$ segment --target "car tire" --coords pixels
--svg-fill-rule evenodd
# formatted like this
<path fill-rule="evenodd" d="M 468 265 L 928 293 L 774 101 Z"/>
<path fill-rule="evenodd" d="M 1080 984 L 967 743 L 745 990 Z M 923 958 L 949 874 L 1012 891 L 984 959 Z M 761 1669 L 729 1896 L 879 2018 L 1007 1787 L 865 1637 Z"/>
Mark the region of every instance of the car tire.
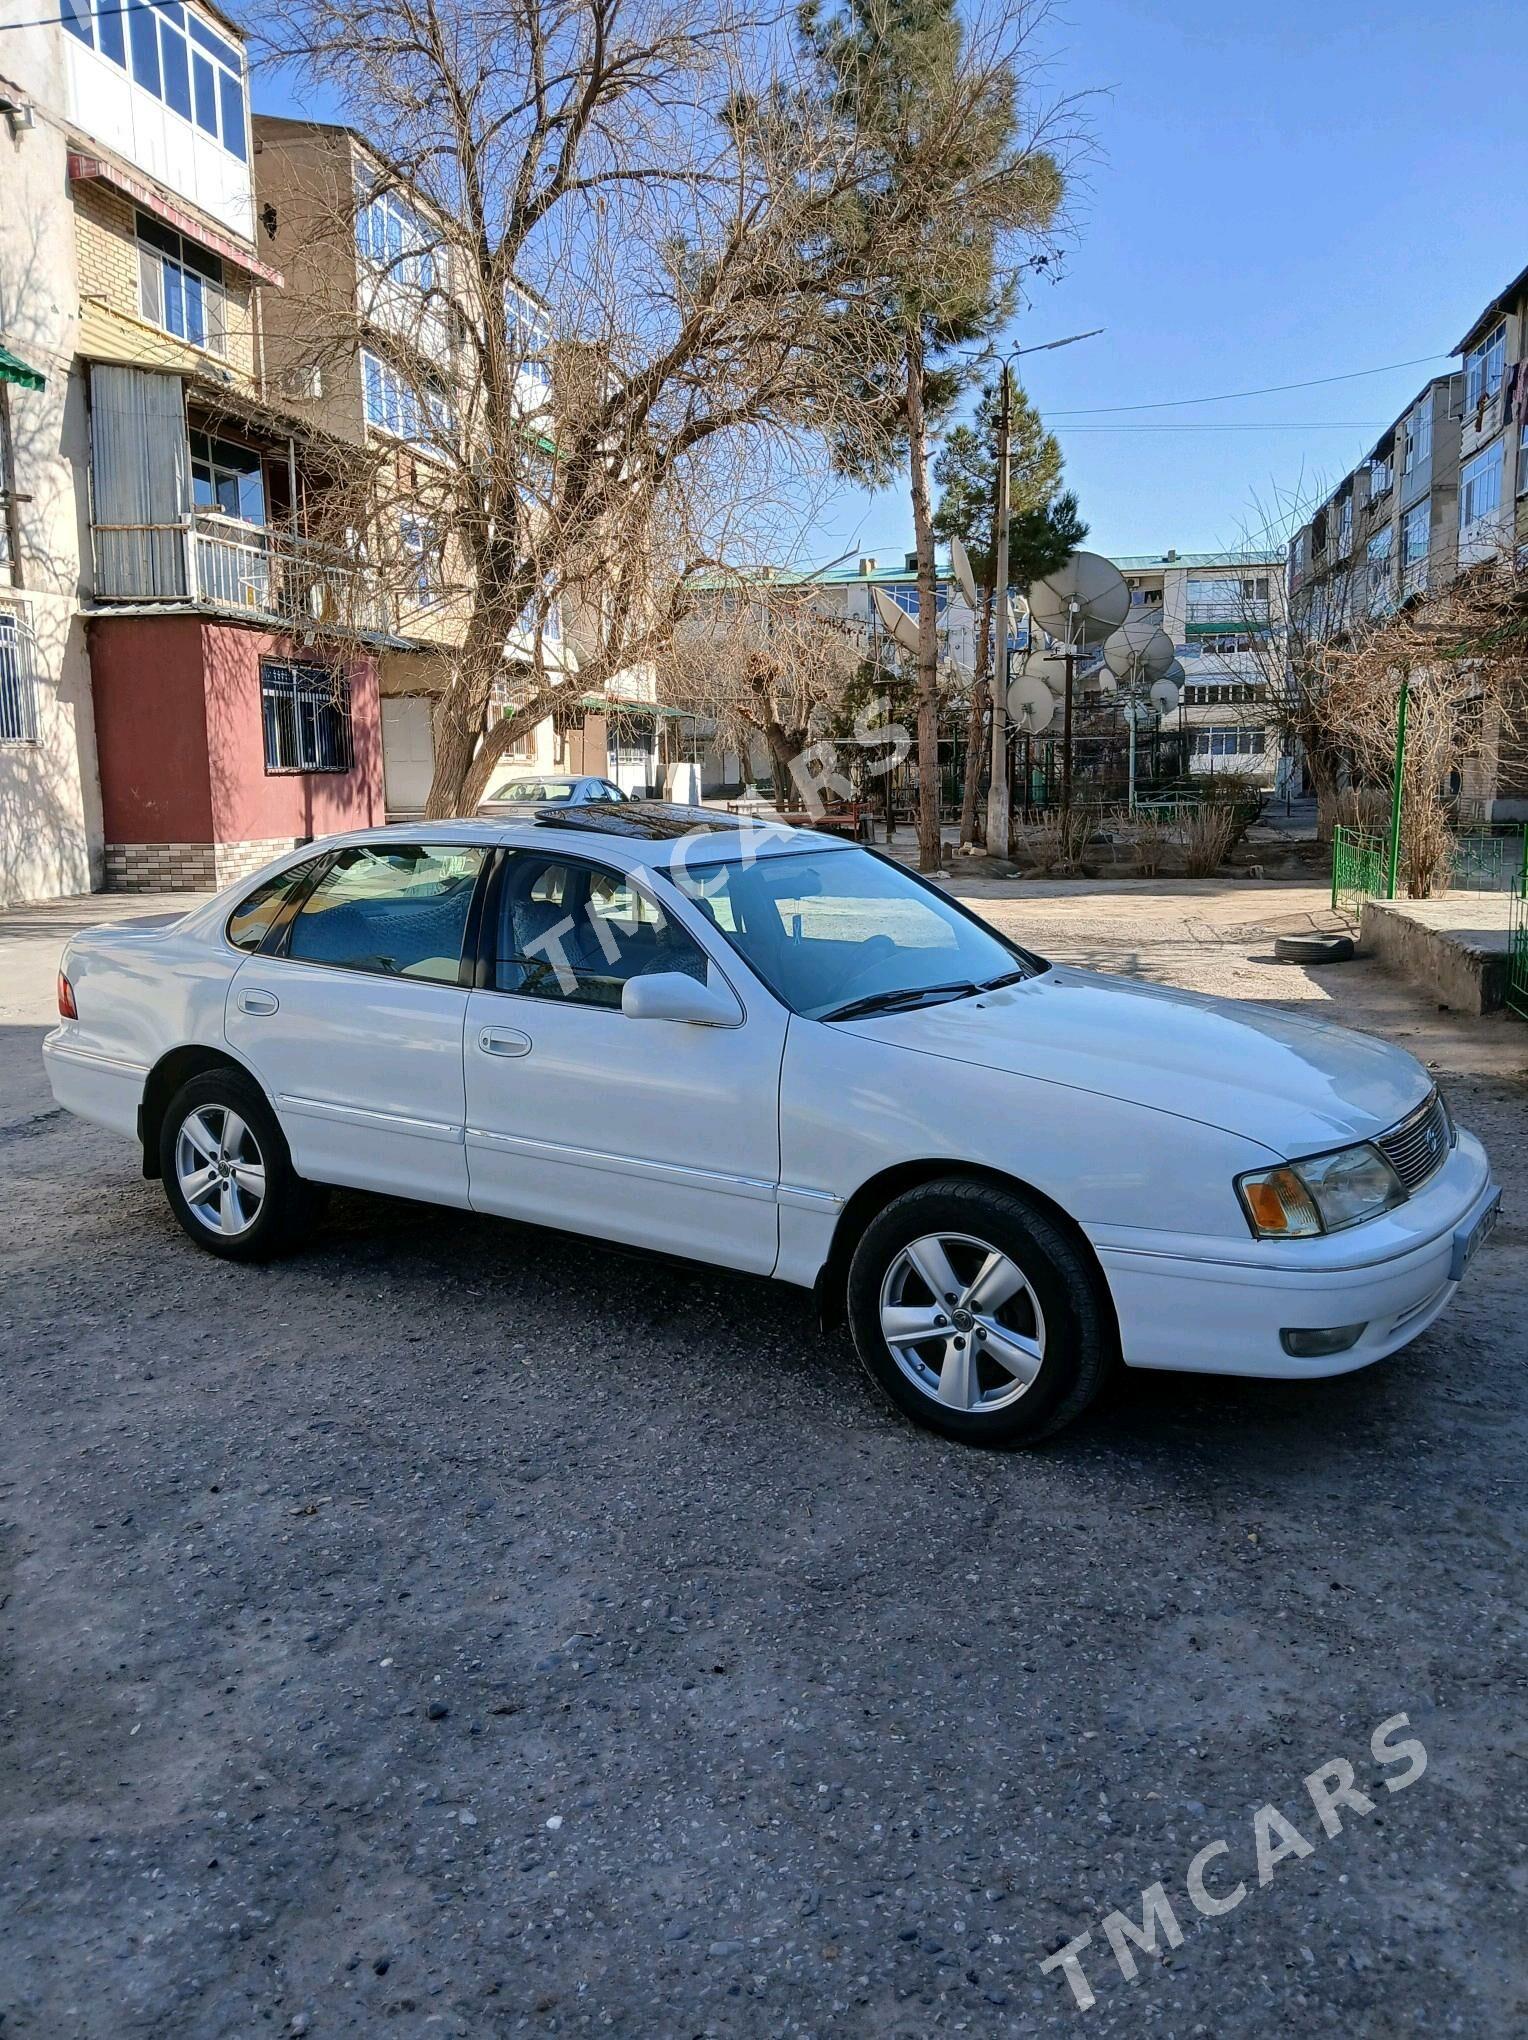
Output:
<path fill-rule="evenodd" d="M 954 1175 L 919 1186 L 897 1197 L 874 1218 L 855 1247 L 847 1279 L 847 1315 L 856 1350 L 867 1371 L 899 1409 L 915 1422 L 963 1443 L 1007 1449 L 1038 1442 L 1077 1418 L 1100 1391 L 1115 1360 L 1116 1342 L 1112 1318 L 1097 1270 L 1068 1230 L 1030 1199 L 996 1184 Z"/>
<path fill-rule="evenodd" d="M 1355 943 L 1350 936 L 1333 934 L 1304 934 L 1277 937 L 1273 946 L 1276 959 L 1315 966 L 1351 961 L 1356 953 Z"/>
<path fill-rule="evenodd" d="M 255 1081 L 230 1065 L 191 1078 L 172 1098 L 161 1124 L 159 1150 L 161 1177 L 172 1213 L 192 1240 L 207 1251 L 231 1260 L 258 1263 L 291 1250 L 317 1219 L 323 1194 L 298 1176 L 274 1112 Z"/>

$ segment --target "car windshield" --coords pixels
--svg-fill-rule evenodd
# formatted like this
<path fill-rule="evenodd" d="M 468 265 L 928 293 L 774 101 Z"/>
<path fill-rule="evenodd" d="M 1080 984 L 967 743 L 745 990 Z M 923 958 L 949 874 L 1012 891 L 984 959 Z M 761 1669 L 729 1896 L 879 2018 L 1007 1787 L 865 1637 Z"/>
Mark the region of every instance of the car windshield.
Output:
<path fill-rule="evenodd" d="M 834 1019 L 956 998 L 1045 967 L 1041 960 L 1008 943 L 970 914 L 889 861 L 863 849 L 849 848 L 761 856 L 745 862 L 688 865 L 675 880 L 785 1004 L 806 1018 Z"/>
<path fill-rule="evenodd" d="M 494 802 L 542 805 L 568 801 L 573 797 L 573 781 L 564 780 L 512 780 L 503 782 L 488 798 Z"/>

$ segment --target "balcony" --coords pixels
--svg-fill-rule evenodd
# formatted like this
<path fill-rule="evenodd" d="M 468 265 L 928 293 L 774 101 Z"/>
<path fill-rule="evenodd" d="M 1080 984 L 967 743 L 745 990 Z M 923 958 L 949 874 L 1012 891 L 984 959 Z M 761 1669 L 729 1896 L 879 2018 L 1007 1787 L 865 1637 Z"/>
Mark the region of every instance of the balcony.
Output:
<path fill-rule="evenodd" d="M 289 531 L 275 530 L 216 512 L 199 510 L 171 524 L 94 524 L 92 528 L 96 595 L 99 600 L 184 605 L 304 632 L 328 629 L 343 635 L 388 635 L 396 628 L 389 604 L 365 560 Z"/>
<path fill-rule="evenodd" d="M 1187 627 L 1190 632 L 1209 632 L 1267 630 L 1271 625 L 1271 606 L 1268 598 L 1257 599 L 1230 596 L 1222 598 L 1189 600 L 1187 604 Z"/>

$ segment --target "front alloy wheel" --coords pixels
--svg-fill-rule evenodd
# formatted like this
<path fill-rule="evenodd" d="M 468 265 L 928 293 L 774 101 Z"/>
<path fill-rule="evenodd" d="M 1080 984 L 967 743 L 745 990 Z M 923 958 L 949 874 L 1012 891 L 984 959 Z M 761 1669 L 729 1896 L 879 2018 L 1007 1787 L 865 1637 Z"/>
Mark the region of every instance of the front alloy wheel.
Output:
<path fill-rule="evenodd" d="M 868 1225 L 852 1254 L 847 1285 L 848 1318 L 857 1354 L 888 1396 L 911 1420 L 966 1443 L 1008 1447 L 1035 1441 L 1071 1421 L 1097 1394 L 1116 1355 L 1116 1336 L 1107 1291 L 1086 1242 L 1041 1204 L 991 1178 L 950 1176 L 915 1187 L 894 1199 Z"/>
<path fill-rule="evenodd" d="M 909 1243 L 894 1259 L 883 1280 L 880 1303 L 880 1328 L 893 1359 L 914 1386 L 947 1408 L 959 1412 L 994 1412 L 1008 1408 L 1027 1392 L 1039 1374 L 1045 1357 L 1046 1324 L 1039 1298 L 1018 1264 L 998 1247 L 967 1234 L 934 1233 Z"/>

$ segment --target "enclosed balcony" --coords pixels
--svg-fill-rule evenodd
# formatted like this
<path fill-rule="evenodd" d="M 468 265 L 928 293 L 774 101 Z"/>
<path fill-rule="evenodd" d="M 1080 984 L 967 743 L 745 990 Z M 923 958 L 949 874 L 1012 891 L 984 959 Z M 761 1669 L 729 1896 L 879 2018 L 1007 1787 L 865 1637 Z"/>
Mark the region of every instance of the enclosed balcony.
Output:
<path fill-rule="evenodd" d="M 216 411 L 173 376 L 96 363 L 92 371 L 92 543 L 95 599 L 102 604 L 182 606 L 233 616 L 306 634 L 325 629 L 356 636 L 393 634 L 398 619 L 362 544 L 322 542 L 310 534 L 316 505 L 321 506 L 329 480 L 309 447 L 301 460 L 295 436 L 277 437 L 276 421 Z"/>

